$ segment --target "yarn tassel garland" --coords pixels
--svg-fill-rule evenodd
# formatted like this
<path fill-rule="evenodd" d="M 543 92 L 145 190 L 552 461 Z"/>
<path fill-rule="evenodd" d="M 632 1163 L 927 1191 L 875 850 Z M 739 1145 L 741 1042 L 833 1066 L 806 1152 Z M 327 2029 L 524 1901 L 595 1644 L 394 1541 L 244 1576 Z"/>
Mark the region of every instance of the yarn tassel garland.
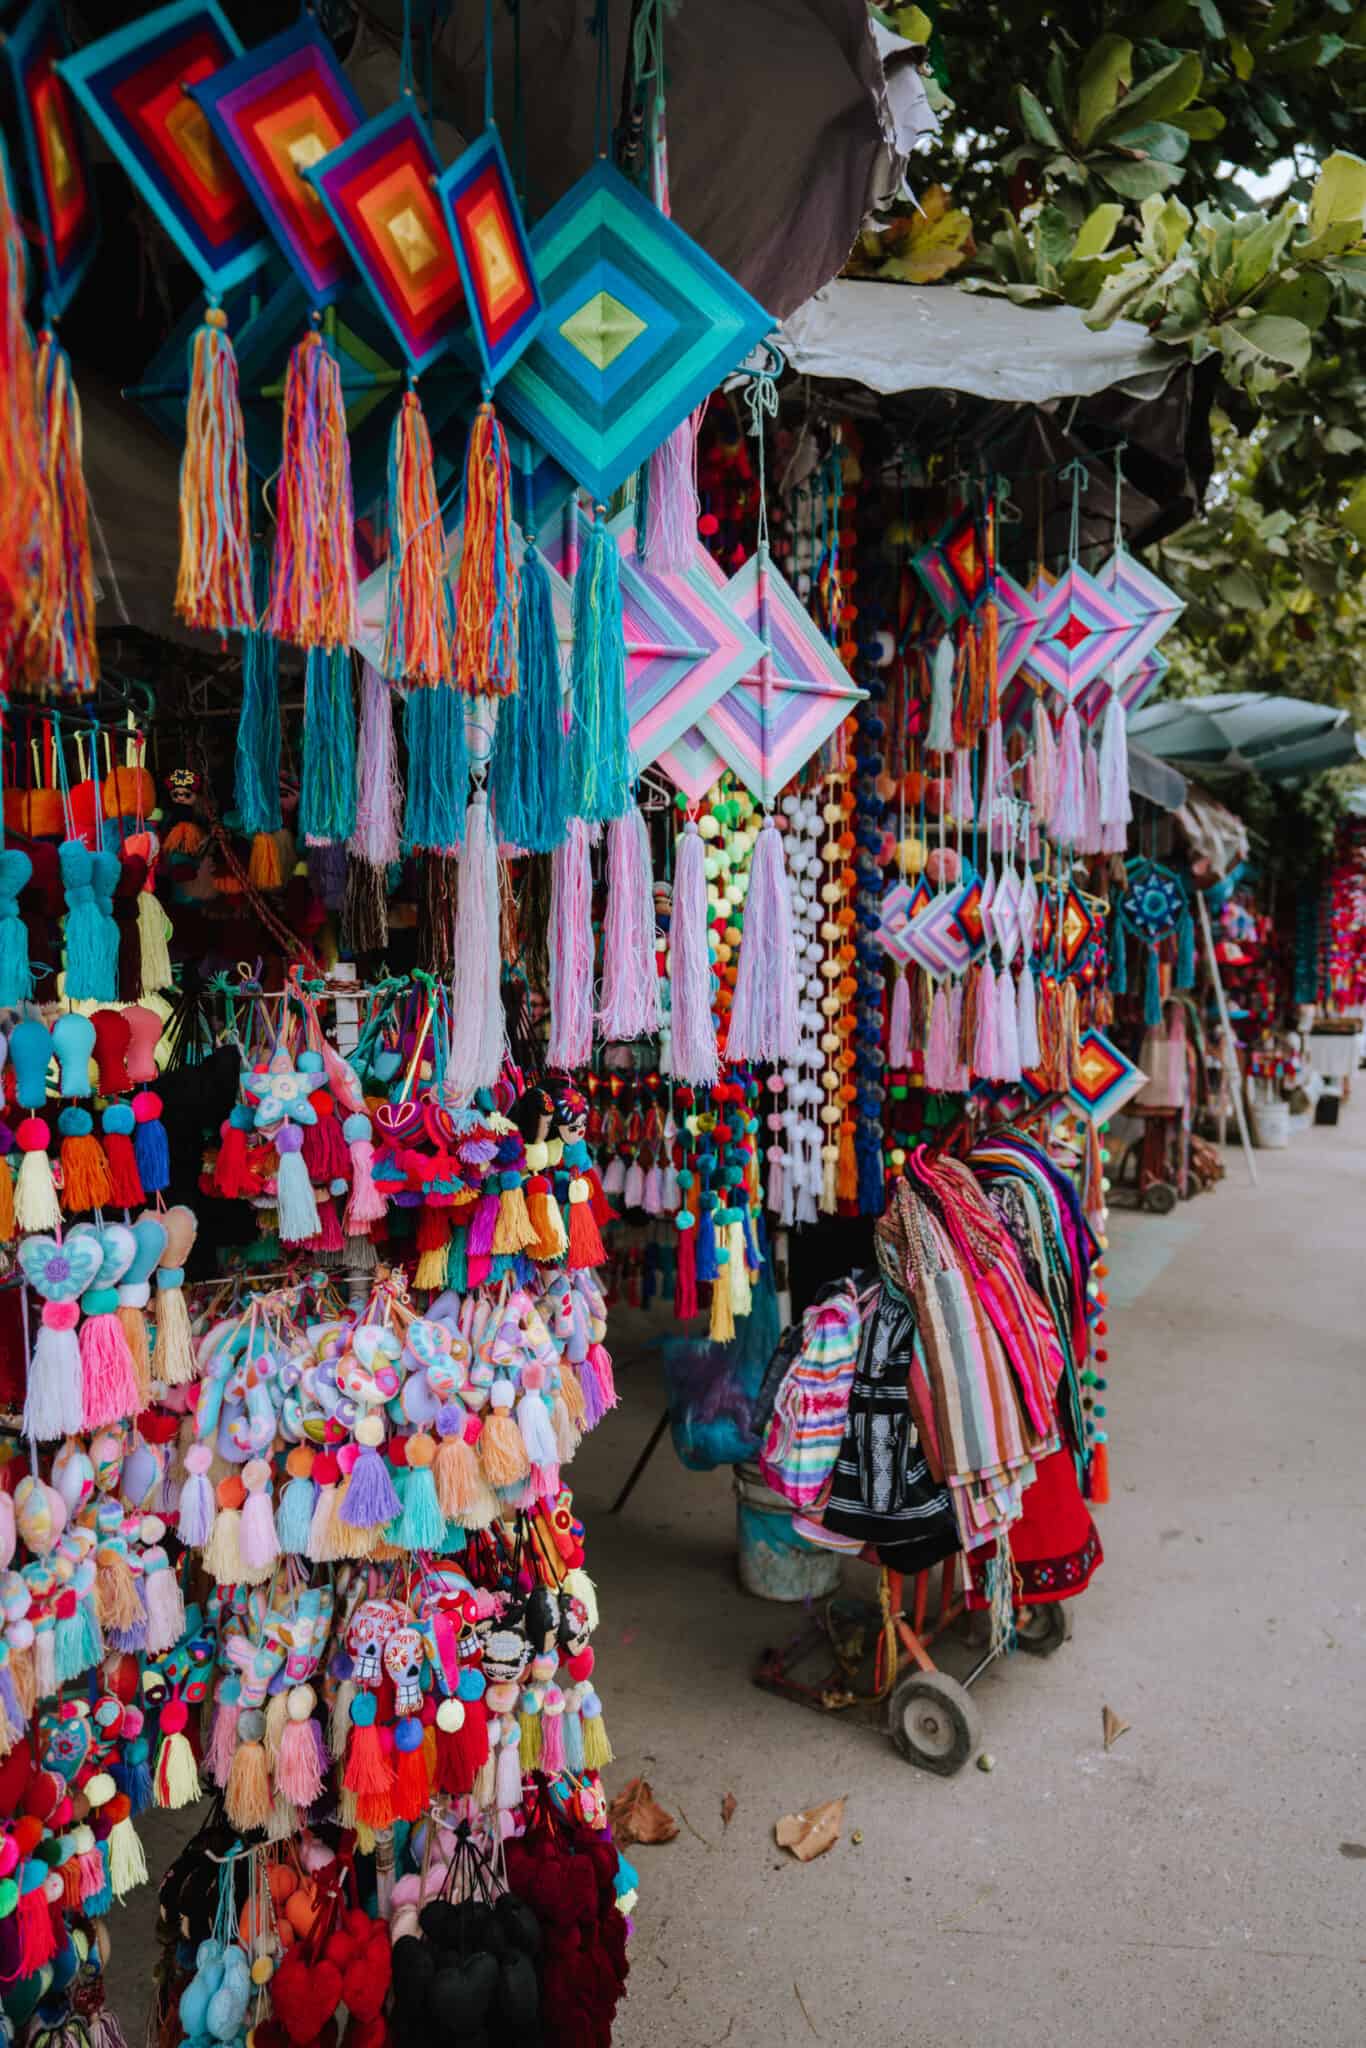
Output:
<path fill-rule="evenodd" d="M 753 854 L 727 1044 L 727 1056 L 730 1061 L 781 1062 L 797 1057 L 799 1028 L 790 887 L 783 853 L 783 841 L 770 815 L 763 824 Z"/>
<path fill-rule="evenodd" d="M 500 838 L 531 852 L 549 852 L 562 843 L 567 825 L 564 710 L 559 648 L 548 569 L 533 540 L 529 537 L 522 563 L 519 609 L 519 684 L 515 695 L 500 708 L 494 739 L 491 788 Z"/>
<path fill-rule="evenodd" d="M 602 1036 L 607 1042 L 622 1043 L 657 1033 L 659 1026 L 658 976 L 655 949 L 654 889 L 649 832 L 641 811 L 634 805 L 607 828 L 608 902 L 603 941 L 603 1005 L 598 1017 Z"/>
<path fill-rule="evenodd" d="M 391 432 L 388 459 L 389 557 L 382 667 L 388 679 L 423 686 L 455 681 L 455 653 L 446 577 L 446 545 L 436 484 L 430 432 L 416 390 L 406 390 Z"/>
<path fill-rule="evenodd" d="M 448 1100 L 464 1104 L 478 1088 L 492 1087 L 497 1080 L 505 1049 L 505 1021 L 500 989 L 501 973 L 497 850 L 485 790 L 477 789 L 469 805 L 461 854 L 454 943 L 454 967 L 451 990 L 452 1025 L 443 1086 Z"/>
<path fill-rule="evenodd" d="M 573 814 L 590 822 L 607 821 L 624 813 L 632 801 L 632 772 L 625 681 L 625 650 L 617 543 L 602 516 L 594 516 L 577 570 L 573 590 L 572 725 L 569 737 L 568 803 Z"/>
<path fill-rule="evenodd" d="M 211 303 L 191 341 L 185 446 L 180 473 L 179 507 L 180 557 L 174 608 L 177 616 L 190 628 L 220 633 L 250 630 L 255 618 L 252 589 L 247 457 L 236 360 L 222 308 Z"/>
<path fill-rule="evenodd" d="M 512 542 L 511 487 L 507 437 L 487 397 L 477 410 L 468 439 L 464 481 L 464 528 L 456 609 L 456 675 L 461 689 L 476 695 L 509 695 L 518 688 L 518 577 Z"/>
<path fill-rule="evenodd" d="M 299 811 L 300 825 L 307 845 L 322 846 L 343 843 L 350 838 L 356 819 L 356 742 L 350 649 L 315 647 L 307 655 L 302 770 Z"/>
<path fill-rule="evenodd" d="M 720 1070 L 713 1012 L 708 933 L 708 909 L 704 843 L 693 820 L 688 821 L 677 853 L 670 927 L 670 988 L 672 1073 L 676 1081 L 692 1085 L 710 1085 L 716 1082 Z"/>
<path fill-rule="evenodd" d="M 271 594 L 265 622 L 272 635 L 308 650 L 348 648 L 354 639 L 356 619 L 354 516 L 345 405 L 338 362 L 316 327 L 291 352 L 286 374 L 282 455 L 276 499 L 276 530 Z"/>
<path fill-rule="evenodd" d="M 592 1003 L 594 947 L 589 827 L 582 817 L 569 819 L 565 839 L 552 855 L 552 896 L 549 939 L 550 955 L 550 1040 L 547 1058 L 552 1067 L 569 1070 L 586 1065 L 592 1052 Z"/>

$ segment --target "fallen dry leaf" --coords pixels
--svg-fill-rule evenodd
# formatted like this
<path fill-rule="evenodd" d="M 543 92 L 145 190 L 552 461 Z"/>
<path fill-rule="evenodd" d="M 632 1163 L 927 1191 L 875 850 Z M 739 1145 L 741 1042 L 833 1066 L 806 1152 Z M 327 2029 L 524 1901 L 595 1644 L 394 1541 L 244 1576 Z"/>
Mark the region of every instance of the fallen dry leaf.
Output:
<path fill-rule="evenodd" d="M 786 1848 L 800 1861 L 807 1862 L 829 1850 L 840 1836 L 846 1798 L 842 1797 L 782 1818 L 775 1825 L 775 1838 L 779 1846 Z"/>
<path fill-rule="evenodd" d="M 1108 1752 L 1119 1738 L 1130 1729 L 1130 1724 L 1114 1712 L 1109 1706 L 1105 1705 L 1103 1709 L 1103 1726 L 1104 1748 Z"/>
<path fill-rule="evenodd" d="M 721 1805 L 721 1816 L 724 1827 L 728 1827 L 737 1807 L 737 1802 L 733 1793 L 728 1792 L 724 1795 Z"/>
<path fill-rule="evenodd" d="M 679 1832 L 677 1821 L 654 1798 L 649 1782 L 641 1778 L 633 1778 L 610 1804 L 608 1816 L 616 1839 L 621 1842 L 645 1845 L 659 1845 L 673 1840 Z"/>

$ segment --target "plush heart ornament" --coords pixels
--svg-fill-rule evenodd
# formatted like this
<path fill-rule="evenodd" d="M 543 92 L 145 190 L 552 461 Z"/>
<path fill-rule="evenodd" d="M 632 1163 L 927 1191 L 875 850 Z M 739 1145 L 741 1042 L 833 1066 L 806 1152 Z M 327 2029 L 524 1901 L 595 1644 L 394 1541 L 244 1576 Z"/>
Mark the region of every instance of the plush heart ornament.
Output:
<path fill-rule="evenodd" d="M 75 1301 L 95 1282 L 103 1261 L 104 1251 L 99 1235 L 92 1230 L 81 1232 L 72 1230 L 61 1242 L 53 1236 L 41 1234 L 28 1237 L 19 1246 L 18 1257 L 26 1278 L 36 1291 L 47 1301 Z"/>
<path fill-rule="evenodd" d="M 313 2041 L 321 2029 L 334 2015 L 341 1999 L 342 1975 L 336 1964 L 325 1957 L 319 1961 L 310 1961 L 304 1953 L 302 1944 L 295 1944 L 283 1960 L 270 1984 L 271 1997 L 275 2015 L 284 2028 L 291 2042 L 301 2044 Z"/>

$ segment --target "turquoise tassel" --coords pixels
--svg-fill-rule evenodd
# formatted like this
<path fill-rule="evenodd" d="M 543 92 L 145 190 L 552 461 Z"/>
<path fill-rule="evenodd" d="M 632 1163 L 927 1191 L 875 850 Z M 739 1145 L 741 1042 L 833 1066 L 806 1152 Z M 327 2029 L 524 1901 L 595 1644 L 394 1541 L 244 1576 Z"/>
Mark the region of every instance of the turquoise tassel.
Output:
<path fill-rule="evenodd" d="M 65 840 L 59 847 L 59 860 L 67 906 L 65 926 L 65 996 L 71 1001 L 114 1002 L 117 998 L 118 931 L 111 916 L 103 915 L 97 894 L 107 877 L 95 867 L 112 861 L 116 884 L 119 866 L 116 856 L 92 855 L 81 839 Z"/>
<path fill-rule="evenodd" d="M 277 832 L 282 826 L 279 781 L 281 746 L 281 729 L 278 693 L 278 642 L 269 634 L 254 628 L 243 637 L 243 692 L 235 752 L 235 801 L 243 834 L 249 837 Z M 269 606 L 268 575 L 264 554 L 258 552 L 255 559 L 256 615 L 262 618 Z"/>
<path fill-rule="evenodd" d="M 1160 1027 L 1163 1022 L 1158 953 L 1156 946 L 1149 945 L 1147 949 L 1147 960 L 1144 997 L 1144 1023 L 1150 1027 Z"/>
<path fill-rule="evenodd" d="M 604 522 L 594 519 L 577 571 L 573 594 L 573 721 L 571 735 L 567 813 L 590 822 L 606 821 L 624 814 L 632 802 L 632 774 L 625 686 L 625 653 L 617 544 Z"/>
<path fill-rule="evenodd" d="M 447 1252 L 446 1287 L 457 1294 L 464 1294 L 468 1289 L 467 1266 L 467 1227 L 458 1224 L 452 1232 Z"/>
<path fill-rule="evenodd" d="M 1178 928 L 1178 950 L 1175 974 L 1175 986 L 1183 991 L 1193 988 L 1195 973 L 1194 925 L 1188 904 L 1182 914 Z"/>
<path fill-rule="evenodd" d="M 296 1477 L 289 1480 L 284 1489 L 276 1516 L 277 1539 L 282 1553 L 293 1555 L 306 1555 L 311 1520 L 317 1492 L 311 1479 Z"/>
<path fill-rule="evenodd" d="M 1124 924 L 1117 907 L 1112 914 L 1109 949 L 1109 984 L 1111 992 L 1116 995 L 1127 993 L 1127 961 Z"/>
<path fill-rule="evenodd" d="M 404 1498 L 403 1510 L 394 1538 L 397 1545 L 408 1552 L 441 1550 L 446 1532 L 445 1519 L 438 1504 L 434 1478 L 430 1466 L 408 1468 L 396 1477 L 401 1479 Z"/>
<path fill-rule="evenodd" d="M 344 647 L 328 649 L 314 647 L 307 654 L 300 821 L 306 844 L 313 845 L 343 844 L 354 830 L 356 801 L 356 738 L 350 649 Z"/>
<path fill-rule="evenodd" d="M 405 715 L 408 768 L 403 840 L 407 850 L 450 853 L 463 842 L 468 781 L 468 765 L 464 696 L 447 682 L 408 688 Z"/>
<path fill-rule="evenodd" d="M 492 772 L 493 801 L 500 837 L 532 852 L 548 852 L 564 841 L 567 822 L 565 795 L 565 744 L 558 640 L 548 570 L 533 541 L 529 539 L 522 567 L 519 634 L 519 689 L 501 706 L 495 738 Z"/>
<path fill-rule="evenodd" d="M 17 898 L 31 877 L 32 865 L 27 854 L 16 848 L 0 850 L 0 1008 L 16 1007 L 31 996 L 32 982 L 27 927 L 19 911 Z"/>

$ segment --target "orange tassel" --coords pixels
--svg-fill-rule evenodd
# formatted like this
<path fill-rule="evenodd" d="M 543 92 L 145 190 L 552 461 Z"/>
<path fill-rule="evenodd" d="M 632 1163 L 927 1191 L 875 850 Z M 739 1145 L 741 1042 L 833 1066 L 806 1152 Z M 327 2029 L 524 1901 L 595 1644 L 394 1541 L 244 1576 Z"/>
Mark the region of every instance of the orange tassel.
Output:
<path fill-rule="evenodd" d="M 858 1204 L 858 1184 L 857 1161 L 854 1143 L 854 1127 L 852 1121 L 847 1119 L 841 1124 L 836 1175 L 836 1194 L 838 1202 Z"/>
<path fill-rule="evenodd" d="M 389 452 L 389 564 L 382 671 L 390 680 L 429 685 L 453 679 L 455 664 L 446 582 L 445 539 L 434 473 L 432 443 L 420 400 L 413 389 L 406 390 L 391 432 Z M 470 548 L 470 511 L 466 507 L 464 552 Z"/>
<path fill-rule="evenodd" d="M 91 1133 L 63 1137 L 61 1147 L 63 1184 L 61 1194 L 62 1204 L 69 1215 L 111 1205 L 113 1200 L 113 1184 L 107 1159 L 99 1142 Z"/>
<path fill-rule="evenodd" d="M 1091 1449 L 1090 1472 L 1090 1499 L 1093 1504 L 1100 1505 L 1108 1504 L 1111 1498 L 1108 1459 L 1108 1443 L 1102 1441 L 1093 1443 Z"/>
<path fill-rule="evenodd" d="M 354 637 L 356 610 L 354 520 L 346 420 L 339 366 L 316 328 L 291 351 L 286 377 L 282 457 L 277 494 L 277 523 L 270 605 L 265 623 L 271 634 L 303 648 L 349 646 Z"/>
<path fill-rule="evenodd" d="M 247 630 L 254 622 L 251 582 L 248 470 L 236 360 L 222 309 L 211 304 L 193 339 L 187 413 L 187 435 L 180 476 L 180 559 L 175 602 L 176 615 L 191 627 L 209 631 Z"/>
<path fill-rule="evenodd" d="M 488 400 L 478 408 L 469 436 L 465 474 L 465 520 L 456 621 L 456 674 L 461 687 L 472 694 L 513 694 L 517 688 L 517 573 L 512 547 L 510 471 L 506 436 Z"/>
<path fill-rule="evenodd" d="M 17 1231 L 14 1203 L 14 1180 L 7 1161 L 0 1161 L 0 1242 L 10 1242 L 15 1238 Z"/>

